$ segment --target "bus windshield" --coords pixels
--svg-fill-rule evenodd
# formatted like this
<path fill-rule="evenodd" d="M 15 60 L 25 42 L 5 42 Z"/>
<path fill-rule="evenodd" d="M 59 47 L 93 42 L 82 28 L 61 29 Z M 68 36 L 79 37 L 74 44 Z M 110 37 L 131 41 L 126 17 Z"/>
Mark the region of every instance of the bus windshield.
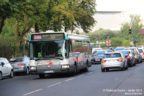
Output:
<path fill-rule="evenodd" d="M 64 45 L 64 40 L 52 40 L 54 41 L 40 42 L 33 42 L 32 44 L 33 48 L 32 52 L 33 50 L 32 54 L 33 53 L 31 56 L 31 58 L 36 58 L 43 59 L 54 58 L 59 57 L 60 58 L 64 58 L 64 55 L 66 52 Z"/>

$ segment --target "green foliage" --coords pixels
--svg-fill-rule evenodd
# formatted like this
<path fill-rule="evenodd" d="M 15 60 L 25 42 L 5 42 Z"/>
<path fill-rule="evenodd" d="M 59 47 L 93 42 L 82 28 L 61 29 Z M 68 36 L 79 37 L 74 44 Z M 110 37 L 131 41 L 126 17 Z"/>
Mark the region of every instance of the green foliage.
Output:
<path fill-rule="evenodd" d="M 95 22 L 93 16 L 96 11 L 95 10 L 95 0 L 0 0 L 0 34 L 2 39 L 8 41 L 8 44 L 9 48 L 17 50 L 18 46 L 20 51 L 22 49 L 25 43 L 25 39 L 27 38 L 27 34 L 29 34 L 31 28 L 37 29 L 40 31 L 52 30 L 56 31 L 60 31 L 64 29 L 66 31 L 70 30 L 72 31 L 77 27 L 78 27 L 82 28 L 85 32 L 89 32 L 90 28 Z"/>
<path fill-rule="evenodd" d="M 120 38 L 111 38 L 111 46 L 115 47 L 123 45 L 122 44 L 122 39 Z"/>
<path fill-rule="evenodd" d="M 130 46 L 130 40 L 125 40 L 124 38 L 120 38 L 116 37 L 118 38 L 113 37 L 112 39 L 111 37 L 111 45 L 112 47 L 125 46 Z"/>
<path fill-rule="evenodd" d="M 91 40 L 91 42 L 95 43 L 97 39 L 98 41 L 107 40 L 108 35 L 110 38 L 115 37 L 120 37 L 121 36 L 119 32 L 120 31 L 115 31 L 103 29 L 100 29 L 96 31 L 88 34 Z"/>
<path fill-rule="evenodd" d="M 127 40 L 135 41 L 133 40 L 137 39 L 135 40 L 140 41 L 140 39 L 144 36 L 140 36 L 139 31 L 140 33 L 140 30 L 142 27 L 143 26 L 141 22 L 142 20 L 141 21 L 140 16 L 134 15 L 132 15 L 130 16 L 131 20 L 128 24 L 128 22 L 123 24 L 121 28 L 122 37 L 126 39 Z M 133 27 L 132 28 L 132 34 L 129 34 L 129 26 Z"/>
<path fill-rule="evenodd" d="M 123 46 L 130 46 L 130 40 L 123 40 L 122 45 Z"/>

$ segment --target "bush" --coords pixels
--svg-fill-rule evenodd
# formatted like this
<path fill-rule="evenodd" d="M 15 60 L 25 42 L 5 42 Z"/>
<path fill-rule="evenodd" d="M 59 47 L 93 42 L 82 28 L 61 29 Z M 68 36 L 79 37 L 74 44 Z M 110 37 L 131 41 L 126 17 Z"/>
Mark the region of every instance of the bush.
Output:
<path fill-rule="evenodd" d="M 0 37 L 0 57 L 4 57 L 9 58 L 13 55 L 11 54 L 14 54 L 14 50 L 13 49 L 8 41 L 9 40 L 3 39 L 5 38 Z"/>

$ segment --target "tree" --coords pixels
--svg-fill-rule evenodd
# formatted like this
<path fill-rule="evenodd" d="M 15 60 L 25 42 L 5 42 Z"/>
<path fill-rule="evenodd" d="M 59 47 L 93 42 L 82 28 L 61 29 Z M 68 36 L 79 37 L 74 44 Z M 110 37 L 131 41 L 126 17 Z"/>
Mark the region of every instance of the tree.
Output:
<path fill-rule="evenodd" d="M 5 24 L 5 20 L 8 18 L 10 18 L 12 14 L 12 10 L 11 9 L 9 0 L 0 0 L 0 33 L 1 33 L 3 28 Z"/>
<path fill-rule="evenodd" d="M 73 31 L 76 27 L 80 27 L 86 32 L 88 32 L 89 31 L 91 26 L 95 23 L 93 16 L 95 12 L 95 0 L 81 0 L 81 2 L 78 0 L 49 0 L 47 10 L 48 11 L 44 12 L 45 14 L 42 21 L 44 22 L 39 23 L 39 29 L 44 30 L 42 31 L 49 30 L 60 31 L 64 29 L 65 31 L 65 32 L 69 30 Z"/>
<path fill-rule="evenodd" d="M 120 37 L 120 34 L 119 36 L 120 32 L 119 31 L 115 31 L 104 29 L 100 29 L 98 30 L 94 31 L 96 32 L 92 32 L 88 34 L 91 40 L 91 41 L 95 43 L 97 39 L 99 41 L 103 41 L 107 40 L 108 35 L 110 38 L 115 37 Z"/>
<path fill-rule="evenodd" d="M 138 41 L 140 41 L 140 38 L 138 37 L 141 37 L 139 31 L 140 33 L 140 30 L 142 27 L 143 26 L 141 22 L 142 20 L 141 21 L 140 16 L 136 15 L 131 15 L 130 18 L 131 19 L 130 22 L 124 23 L 121 28 L 121 33 L 123 37 L 127 40 L 135 41 L 135 39 Z M 129 31 L 129 26 L 133 27 L 132 28 L 132 32 L 130 35 L 128 31 Z"/>

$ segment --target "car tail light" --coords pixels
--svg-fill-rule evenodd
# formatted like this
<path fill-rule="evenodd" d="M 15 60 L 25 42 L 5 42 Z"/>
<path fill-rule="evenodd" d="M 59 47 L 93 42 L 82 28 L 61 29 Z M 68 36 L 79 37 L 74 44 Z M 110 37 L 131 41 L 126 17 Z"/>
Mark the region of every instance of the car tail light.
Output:
<path fill-rule="evenodd" d="M 126 59 L 129 59 L 130 57 L 131 56 L 127 56 Z"/>
<path fill-rule="evenodd" d="M 23 63 L 19 63 L 18 66 L 23 66 L 25 64 Z"/>
<path fill-rule="evenodd" d="M 75 58 L 74 56 L 73 61 L 78 61 L 76 56 Z"/>
<path fill-rule="evenodd" d="M 107 61 L 105 60 L 100 61 L 103 63 L 104 63 Z"/>
<path fill-rule="evenodd" d="M 52 65 L 53 63 L 54 62 L 49 62 L 48 65 Z"/>
<path fill-rule="evenodd" d="M 122 59 L 117 59 L 117 61 L 122 62 Z"/>
<path fill-rule="evenodd" d="M 78 62 L 82 62 L 82 59 L 80 58 L 78 58 Z"/>

